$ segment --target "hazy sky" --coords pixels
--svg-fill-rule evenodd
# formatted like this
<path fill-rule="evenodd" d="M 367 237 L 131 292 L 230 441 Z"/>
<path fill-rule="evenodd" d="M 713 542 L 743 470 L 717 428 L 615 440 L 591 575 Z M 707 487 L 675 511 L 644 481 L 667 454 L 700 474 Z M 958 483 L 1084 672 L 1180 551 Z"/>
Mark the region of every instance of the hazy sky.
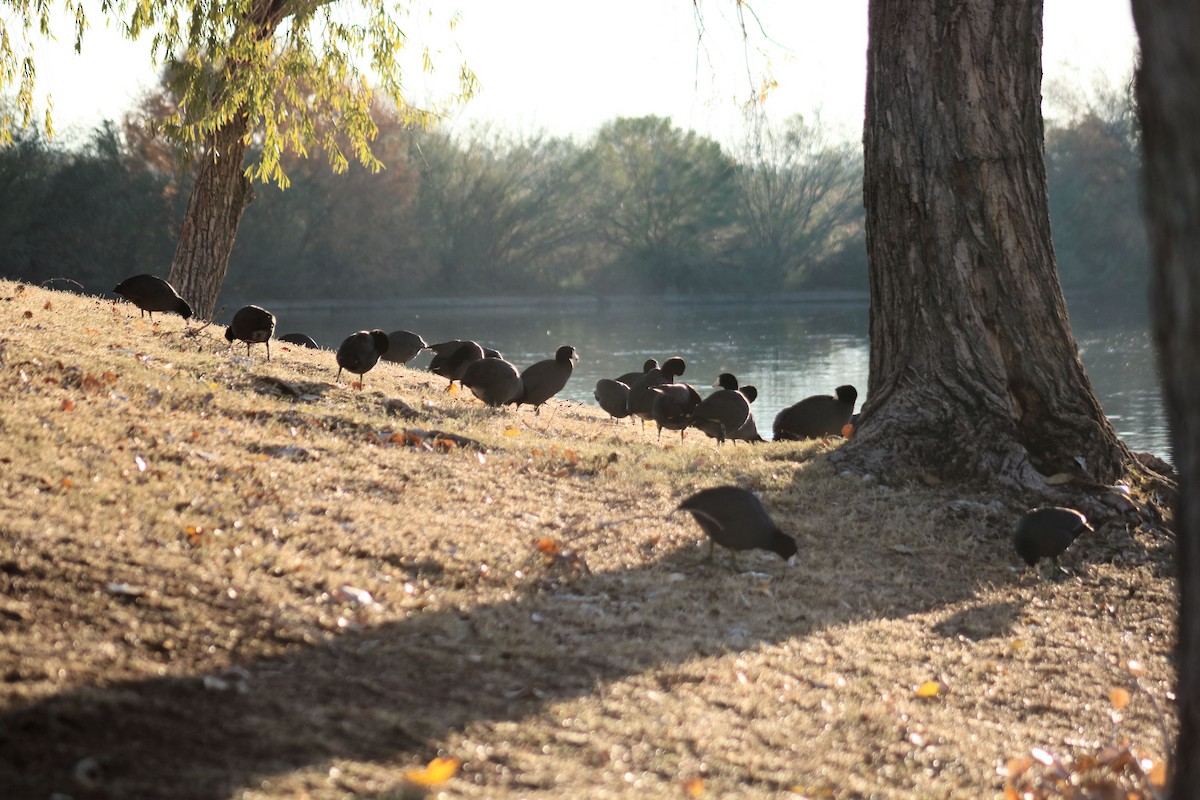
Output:
<path fill-rule="evenodd" d="M 778 84 L 766 103 L 769 114 L 778 118 L 820 109 L 824 121 L 842 126 L 854 136 L 860 128 L 865 84 L 866 0 L 751 0 L 763 30 L 752 27 L 750 45 L 743 43 L 731 0 L 704 0 L 702 21 L 697 20 L 691 0 L 608 0 L 588 3 L 558 0 L 443 0 L 438 9 L 458 8 L 463 20 L 452 35 L 445 34 L 445 16 L 416 15 L 406 26 L 415 50 L 432 41 L 438 73 L 433 79 L 414 71 L 408 81 L 413 94 L 446 92 L 438 80 L 451 80 L 463 59 L 476 71 L 483 89 L 465 108 L 449 110 L 457 124 L 486 119 L 525 133 L 537 130 L 586 137 L 599 125 L 620 116 L 660 115 L 719 139 L 737 138 L 741 104 L 753 93 L 768 70 Z M 97 18 L 79 57 L 66 45 L 38 49 L 40 88 L 52 92 L 59 133 L 73 126 L 89 128 L 105 117 L 117 118 L 156 80 L 147 44 L 125 42 Z M 1127 0 L 1045 0 L 1044 70 L 1046 82 L 1064 76 L 1088 85 L 1099 70 L 1116 83 L 1129 72 L 1136 41 Z M 71 31 L 65 25 L 57 32 L 66 41 Z"/>

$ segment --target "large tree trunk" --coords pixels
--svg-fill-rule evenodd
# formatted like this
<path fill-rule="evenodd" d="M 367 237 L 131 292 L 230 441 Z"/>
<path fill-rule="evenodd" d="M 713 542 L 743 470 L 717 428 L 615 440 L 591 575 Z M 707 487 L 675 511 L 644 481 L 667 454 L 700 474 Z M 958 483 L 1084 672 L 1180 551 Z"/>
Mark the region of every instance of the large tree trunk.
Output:
<path fill-rule="evenodd" d="M 1180 485 L 1176 503 L 1177 568 L 1180 596 L 1177 650 L 1177 698 L 1180 726 L 1171 796 L 1179 799 L 1196 797 L 1200 783 L 1200 255 L 1200 49 L 1200 5 L 1193 0 L 1133 0 L 1133 11 L 1144 60 L 1136 84 L 1143 135 L 1146 208 L 1153 259 L 1151 301 L 1168 420 L 1172 434 L 1173 458 Z"/>
<path fill-rule="evenodd" d="M 240 114 L 218 129 L 210 141 L 201 162 L 195 186 L 191 194 L 168 280 L 191 306 L 196 317 L 207 320 L 213 316 L 243 212 L 253 199 L 253 187 L 244 174 L 247 122 Z"/>
<path fill-rule="evenodd" d="M 841 464 L 875 472 L 909 470 L 1048 493 L 1045 477 L 1066 471 L 1086 482 L 1112 483 L 1130 457 L 1101 410 L 1079 358 L 1057 277 L 1049 223 L 1041 109 L 1042 2 L 997 3 L 987 0 L 874 0 L 870 3 L 865 150 L 865 197 L 871 293 L 870 318 L 871 357 L 868 396 L 856 435 L 835 457 Z"/>

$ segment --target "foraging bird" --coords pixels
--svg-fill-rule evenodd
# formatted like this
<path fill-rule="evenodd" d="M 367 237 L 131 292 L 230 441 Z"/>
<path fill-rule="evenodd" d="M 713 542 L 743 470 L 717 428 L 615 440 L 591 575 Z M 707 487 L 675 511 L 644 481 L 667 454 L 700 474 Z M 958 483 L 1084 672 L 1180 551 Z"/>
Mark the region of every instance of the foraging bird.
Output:
<path fill-rule="evenodd" d="M 270 361 L 270 353 L 269 342 L 275 328 L 276 320 L 273 314 L 256 305 L 247 305 L 238 310 L 234 315 L 225 333 L 225 339 L 231 343 L 236 339 L 243 341 L 247 344 L 247 357 L 249 357 L 251 347 L 253 343 L 266 343 L 267 361 Z"/>
<path fill-rule="evenodd" d="M 685 373 L 686 365 L 681 357 L 675 356 L 665 360 L 661 366 L 649 369 L 631 383 L 628 404 L 628 412 L 644 421 L 652 418 L 654 400 L 656 396 L 649 388 L 653 386 L 675 382 L 675 378 Z"/>
<path fill-rule="evenodd" d="M 468 365 L 473 361 L 484 358 L 487 354 L 482 346 L 477 342 L 469 340 L 452 340 L 427 346 L 435 354 L 429 365 L 429 370 L 450 380 L 448 389 L 453 387 L 454 381 L 460 380 Z M 494 357 L 500 357 L 498 353 Z"/>
<path fill-rule="evenodd" d="M 761 549 L 775 552 L 790 563 L 794 563 L 797 547 L 795 540 L 778 529 L 767 513 L 760 500 L 752 493 L 736 486 L 721 486 L 703 490 L 685 499 L 675 510 L 690 512 L 710 539 L 709 562 L 713 557 L 716 543 L 730 550 L 732 567 L 737 569 L 736 552 L 740 550 Z"/>
<path fill-rule="evenodd" d="M 467 366 L 460 379 L 461 385 L 471 390 L 475 397 L 490 406 L 497 407 L 514 401 L 522 393 L 523 385 L 517 367 L 510 362 L 501 358 L 488 357 L 471 361 Z"/>
<path fill-rule="evenodd" d="M 310 336 L 300 333 L 289 333 L 278 337 L 280 341 L 287 342 L 304 348 L 313 349 L 319 349 L 319 345 Z"/>
<path fill-rule="evenodd" d="M 721 444 L 742 429 L 751 416 L 750 402 L 746 395 L 739 391 L 736 378 L 731 373 L 722 373 L 713 385 L 720 388 L 704 400 L 695 411 L 693 426 L 715 439 Z"/>
<path fill-rule="evenodd" d="M 836 397 L 825 395 L 810 396 L 779 412 L 774 421 L 774 440 L 797 440 L 827 436 L 841 435 L 843 427 L 849 422 L 857 397 L 857 390 L 852 385 L 843 385 L 836 388 Z"/>
<path fill-rule="evenodd" d="M 1051 558 L 1055 566 L 1059 569 L 1059 557 L 1083 531 L 1094 532 L 1084 514 L 1076 510 L 1062 507 L 1041 507 L 1025 514 L 1018 522 L 1013 537 L 1013 546 L 1019 556 L 1030 566 L 1036 568 L 1037 562 L 1043 558 Z"/>
<path fill-rule="evenodd" d="M 693 414 L 702 403 L 702 399 L 694 387 L 685 383 L 668 383 L 649 387 L 650 391 L 656 395 L 652 407 L 652 417 L 658 428 L 658 438 L 661 442 L 661 430 L 666 429 L 680 431 L 682 441 L 686 428 L 693 423 Z"/>
<path fill-rule="evenodd" d="M 727 437 L 733 440 L 743 440 L 755 443 L 766 441 L 758 432 L 752 409 L 746 422 L 735 432 Z M 724 388 L 731 388 L 736 389 L 745 396 L 748 402 L 753 404 L 758 395 L 756 387 L 752 385 L 739 386 L 736 377 L 728 373 L 723 373 L 718 379 L 717 384 Z"/>
<path fill-rule="evenodd" d="M 406 330 L 397 330 L 387 334 L 389 342 L 388 350 L 380 356 L 385 360 L 395 363 L 406 364 L 414 358 L 422 351 L 430 347 L 420 335 Z"/>
<path fill-rule="evenodd" d="M 113 292 L 139 308 L 143 317 L 148 313 L 153 321 L 153 312 L 175 312 L 187 321 L 192 315 L 192 310 L 188 303 L 182 299 L 171 284 L 159 277 L 147 274 L 140 274 L 125 279 L 114 288 Z"/>
<path fill-rule="evenodd" d="M 518 405 L 529 404 L 535 406 L 535 413 L 540 413 L 540 406 L 564 388 L 572 373 L 574 364 L 578 361 L 578 353 L 574 347 L 564 344 L 556 350 L 554 358 L 536 362 L 525 369 L 520 376 L 523 390 L 520 396 L 512 402 Z"/>
<path fill-rule="evenodd" d="M 601 378 L 597 381 L 593 396 L 601 408 L 605 411 L 615 420 L 623 419 L 629 415 L 628 404 L 629 386 L 625 383 L 618 379 Z"/>
<path fill-rule="evenodd" d="M 340 376 L 343 369 L 360 376 L 359 389 L 364 385 L 363 376 L 375 366 L 381 355 L 388 350 L 388 336 L 381 329 L 361 330 L 347 337 L 338 348 L 335 359 L 340 367 L 335 382 L 340 380 Z"/>

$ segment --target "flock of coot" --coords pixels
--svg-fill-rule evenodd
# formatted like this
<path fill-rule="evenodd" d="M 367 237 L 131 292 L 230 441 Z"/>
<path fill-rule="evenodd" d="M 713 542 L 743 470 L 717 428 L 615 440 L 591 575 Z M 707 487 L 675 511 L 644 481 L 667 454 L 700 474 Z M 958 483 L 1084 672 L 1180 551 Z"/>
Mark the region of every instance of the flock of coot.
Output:
<path fill-rule="evenodd" d="M 497 351 L 466 339 L 430 344 L 409 330 L 389 333 L 377 329 L 354 332 L 343 341 L 336 352 L 339 381 L 343 370 L 359 376 L 358 386 L 380 359 L 406 364 L 425 348 L 434 352 L 429 370 L 461 385 L 489 406 L 532 404 L 536 410 L 565 387 L 579 356 L 573 346 L 562 345 L 551 359 L 539 361 L 521 371 Z M 663 429 L 683 433 L 692 427 L 722 443 L 727 440 L 761 441 L 750 406 L 758 395 L 754 387 L 740 385 L 734 375 L 723 372 L 712 386 L 718 390 L 703 398 L 693 385 L 677 380 L 687 370 L 683 358 L 673 355 L 661 363 L 651 358 L 637 371 L 598 381 L 593 395 L 600 407 L 616 420 L 631 417 L 656 423 L 659 439 Z M 684 500 L 675 510 L 690 513 L 710 539 L 710 561 L 715 543 L 729 549 L 734 567 L 738 550 L 765 549 L 791 562 L 798 551 L 795 540 L 778 529 L 755 494 L 735 486 L 721 486 L 703 490 Z M 1014 550 L 1034 569 L 1041 559 L 1051 559 L 1057 569 L 1059 556 L 1084 532 L 1093 532 L 1084 515 L 1072 508 L 1036 508 L 1020 518 L 1013 536 Z M 833 396 L 810 396 L 779 412 L 773 426 L 775 440 L 796 440 L 848 434 L 858 393 L 852 385 L 838 386 Z M 193 310 L 166 280 L 145 273 L 124 280 L 112 290 L 147 314 L 170 312 L 189 320 Z M 225 333 L 227 342 L 244 341 L 249 356 L 252 344 L 264 343 L 268 362 L 276 321 L 273 313 L 250 304 L 236 311 Z M 301 333 L 289 333 L 278 338 L 301 347 L 318 348 L 316 341 Z"/>

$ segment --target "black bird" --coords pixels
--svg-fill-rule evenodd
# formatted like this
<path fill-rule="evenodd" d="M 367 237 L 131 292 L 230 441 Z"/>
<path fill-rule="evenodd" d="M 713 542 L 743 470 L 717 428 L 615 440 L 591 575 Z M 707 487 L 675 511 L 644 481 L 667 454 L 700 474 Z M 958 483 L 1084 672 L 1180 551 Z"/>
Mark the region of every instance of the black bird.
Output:
<path fill-rule="evenodd" d="M 652 407 L 652 416 L 658 428 L 658 438 L 660 441 L 662 428 L 680 431 L 682 441 L 686 428 L 693 423 L 693 414 L 702 403 L 702 399 L 694 387 L 685 383 L 667 383 L 650 387 L 650 391 L 656 395 Z"/>
<path fill-rule="evenodd" d="M 514 401 L 522 392 L 523 386 L 517 367 L 510 362 L 501 358 L 489 357 L 471 361 L 466 367 L 460 379 L 462 386 L 468 388 L 480 400 L 491 406 L 500 406 Z"/>
<path fill-rule="evenodd" d="M 449 379 L 450 383 L 448 389 L 453 387 L 455 381 L 460 379 L 470 362 L 484 358 L 488 354 L 482 346 L 477 342 L 469 340 L 452 340 L 427 346 L 435 354 L 429 365 L 430 371 Z M 492 352 L 495 357 L 499 357 L 499 353 Z"/>
<path fill-rule="evenodd" d="M 1055 568 L 1059 568 L 1059 557 L 1081 533 L 1093 531 L 1084 514 L 1076 510 L 1062 507 L 1042 507 L 1026 513 L 1018 522 L 1013 537 L 1013 546 L 1020 557 L 1030 566 L 1035 568 L 1040 558 L 1052 558 Z"/>
<path fill-rule="evenodd" d="M 147 274 L 140 274 L 125 279 L 114 288 L 113 292 L 141 309 L 143 318 L 148 312 L 152 321 L 154 311 L 176 313 L 186 320 L 192 316 L 192 310 L 188 303 L 182 299 L 171 284 L 159 277 Z"/>
<path fill-rule="evenodd" d="M 629 385 L 618 379 L 601 378 L 597 381 L 593 396 L 601 408 L 609 414 L 615 421 L 629 416 L 628 405 Z"/>
<path fill-rule="evenodd" d="M 737 431 L 728 437 L 734 440 L 743 440 L 756 443 L 765 441 L 758 432 L 752 409 L 750 414 L 745 424 Z M 718 384 L 725 388 L 735 388 L 744 395 L 749 403 L 753 404 L 758 395 L 756 387 L 752 385 L 738 386 L 736 379 L 732 374 L 724 373 L 718 380 Z M 723 381 L 724 375 L 728 375 L 729 381 Z M 732 381 L 732 387 L 726 384 Z"/>
<path fill-rule="evenodd" d="M 265 343 L 268 362 L 270 358 L 269 342 L 274 330 L 276 322 L 274 315 L 259 306 L 253 305 L 247 305 L 238 310 L 234 315 L 225 333 L 226 340 L 231 343 L 236 339 L 247 343 L 247 357 L 253 343 Z"/>
<path fill-rule="evenodd" d="M 649 388 L 653 386 L 675 382 L 675 378 L 684 374 L 686 364 L 681 357 L 675 356 L 665 360 L 661 366 L 649 369 L 631 383 L 628 404 L 629 414 L 638 416 L 642 421 L 652 419 L 655 394 Z"/>
<path fill-rule="evenodd" d="M 739 390 L 736 378 L 731 373 L 722 373 L 713 385 L 720 388 L 705 399 L 695 411 L 693 425 L 710 437 L 716 438 L 719 445 L 727 438 L 732 438 L 751 418 L 750 400 Z"/>
<path fill-rule="evenodd" d="M 630 372 L 619 376 L 616 380 L 630 386 L 643 375 L 653 369 L 659 369 L 659 362 L 652 358 L 645 361 L 641 372 Z"/>
<path fill-rule="evenodd" d="M 737 569 L 736 552 L 740 550 L 765 549 L 776 553 L 792 564 L 798 549 L 795 540 L 778 529 L 767 513 L 760 500 L 750 492 L 735 486 L 721 486 L 703 490 L 684 500 L 675 510 L 690 512 L 710 539 L 709 562 L 713 558 L 715 543 L 730 549 L 732 566 Z"/>
<path fill-rule="evenodd" d="M 340 376 L 343 369 L 360 376 L 359 389 L 363 387 L 363 376 L 375 366 L 381 355 L 388 350 L 388 338 L 386 333 L 379 329 L 369 330 L 361 330 L 347 337 L 338 348 L 335 359 L 340 367 L 335 382 L 340 380 Z"/>
<path fill-rule="evenodd" d="M 309 349 L 319 349 L 319 345 L 310 336 L 300 333 L 289 333 L 278 337 L 279 340 L 285 342 Z"/>
<path fill-rule="evenodd" d="M 774 421 L 774 440 L 797 440 L 842 434 L 845 425 L 849 422 L 857 399 L 857 391 L 853 386 L 843 385 L 836 388 L 836 397 L 825 395 L 810 396 L 779 412 Z"/>
<path fill-rule="evenodd" d="M 573 371 L 574 363 L 578 361 L 578 353 L 574 347 L 564 344 L 556 350 L 554 358 L 540 361 L 529 366 L 521 373 L 522 393 L 514 402 L 518 405 L 529 404 L 535 406 L 535 412 L 540 414 L 540 406 L 564 388 Z"/>
<path fill-rule="evenodd" d="M 405 364 L 412 360 L 422 351 L 430 347 L 420 335 L 406 330 L 397 330 L 387 334 L 389 342 L 388 350 L 380 356 L 385 360 L 396 363 Z"/>

